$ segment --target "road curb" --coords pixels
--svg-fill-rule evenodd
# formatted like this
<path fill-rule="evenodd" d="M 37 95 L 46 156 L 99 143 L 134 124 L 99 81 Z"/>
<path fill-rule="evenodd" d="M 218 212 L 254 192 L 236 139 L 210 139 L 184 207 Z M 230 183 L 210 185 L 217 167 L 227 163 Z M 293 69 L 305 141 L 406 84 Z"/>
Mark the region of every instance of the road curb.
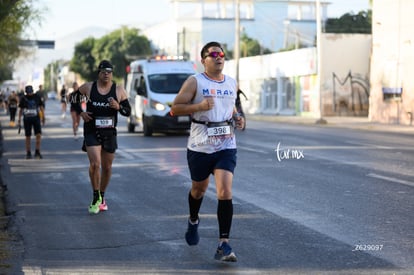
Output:
<path fill-rule="evenodd" d="M 321 119 L 313 118 L 315 117 L 299 116 L 291 116 L 271 115 L 264 114 L 262 115 L 247 115 L 247 126 L 249 120 L 268 122 L 281 123 L 303 125 L 319 127 L 330 127 L 343 128 L 363 130 L 370 131 L 393 132 L 412 134 L 414 134 L 414 126 L 410 125 L 405 125 L 394 123 L 382 123 L 369 121 L 368 117 L 324 117 L 323 120 L 324 123 L 320 123 Z"/>
<path fill-rule="evenodd" d="M 7 208 L 7 185 L 4 180 L 2 171 L 3 167 L 3 158 L 2 158 L 4 150 L 3 137 L 3 128 L 0 122 L 0 274 L 19 274 L 20 270 L 16 270 L 17 265 L 15 264 L 20 254 L 16 248 L 16 240 L 18 243 L 18 238 L 16 238 L 17 235 L 10 230 L 12 216 L 8 215 Z"/>
<path fill-rule="evenodd" d="M 7 263 L 8 258 L 9 260 L 8 244 L 9 238 L 7 230 L 8 223 L 8 219 L 6 214 L 5 201 L 5 188 L 1 171 L 0 168 L 0 264 L 0 271 L 6 271 L 9 266 Z M 3 148 L 3 140 L 2 127 L 0 123 L 0 161 L 2 160 Z"/>

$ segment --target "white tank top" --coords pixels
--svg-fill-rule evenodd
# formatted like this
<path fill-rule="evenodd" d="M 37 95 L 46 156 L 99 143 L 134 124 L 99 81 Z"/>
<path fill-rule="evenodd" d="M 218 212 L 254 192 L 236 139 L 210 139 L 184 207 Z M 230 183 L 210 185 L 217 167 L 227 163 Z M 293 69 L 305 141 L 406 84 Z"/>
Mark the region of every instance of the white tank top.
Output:
<path fill-rule="evenodd" d="M 208 78 L 203 72 L 191 77 L 195 77 L 197 81 L 197 90 L 192 103 L 200 103 L 205 97 L 210 96 L 214 98 L 214 108 L 210 110 L 196 112 L 192 114 L 192 118 L 198 121 L 209 122 L 224 122 L 232 119 L 233 112 L 237 93 L 237 87 L 236 80 L 226 75 L 224 75 L 223 81 L 216 81 Z M 221 126 L 217 127 L 210 126 L 210 128 L 206 125 L 198 123 L 192 122 L 190 132 L 190 136 L 188 140 L 187 148 L 193 151 L 208 153 L 212 153 L 226 149 L 236 149 L 236 141 L 233 127 L 225 123 Z"/>

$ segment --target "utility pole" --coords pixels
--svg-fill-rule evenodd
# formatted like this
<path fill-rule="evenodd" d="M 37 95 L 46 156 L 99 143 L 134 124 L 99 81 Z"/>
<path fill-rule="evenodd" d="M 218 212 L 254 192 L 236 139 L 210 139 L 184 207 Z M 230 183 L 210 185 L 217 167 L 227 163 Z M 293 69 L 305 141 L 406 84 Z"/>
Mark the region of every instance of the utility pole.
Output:
<path fill-rule="evenodd" d="M 187 28 L 183 27 L 182 34 L 182 55 L 186 60 L 186 29 Z"/>
<path fill-rule="evenodd" d="M 326 124 L 327 122 L 322 116 L 322 107 L 323 109 L 322 103 L 321 82 L 321 76 L 322 68 L 321 55 L 322 51 L 321 46 L 321 32 L 322 28 L 321 23 L 321 9 L 320 0 L 316 0 L 316 29 L 317 27 L 316 33 L 316 37 L 317 59 L 317 77 L 316 86 L 319 102 L 318 115 L 318 119 L 315 124 Z"/>
<path fill-rule="evenodd" d="M 236 73 L 235 78 L 237 82 L 238 85 L 239 83 L 239 68 L 240 48 L 240 1 L 236 0 L 235 13 L 235 36 L 234 51 L 234 55 L 233 57 L 235 61 L 235 67 Z"/>
<path fill-rule="evenodd" d="M 55 89 L 54 80 L 54 62 L 50 63 L 50 88 L 52 91 L 56 91 L 57 93 L 57 89 Z"/>

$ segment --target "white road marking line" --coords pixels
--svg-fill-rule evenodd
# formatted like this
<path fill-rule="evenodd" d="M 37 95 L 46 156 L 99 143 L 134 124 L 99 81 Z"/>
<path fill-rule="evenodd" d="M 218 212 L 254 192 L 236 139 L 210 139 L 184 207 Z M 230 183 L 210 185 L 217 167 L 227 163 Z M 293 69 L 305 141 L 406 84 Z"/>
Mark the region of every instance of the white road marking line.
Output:
<path fill-rule="evenodd" d="M 356 145 L 362 146 L 366 147 L 366 146 L 378 149 L 395 149 L 394 147 L 378 145 L 374 144 L 367 143 L 355 142 L 347 142 L 345 143 Z"/>
<path fill-rule="evenodd" d="M 244 146 L 242 146 L 238 145 L 237 148 L 241 150 L 249 151 L 251 152 L 264 154 L 268 154 L 269 152 L 255 148 Z"/>
<path fill-rule="evenodd" d="M 373 173 L 370 173 L 366 175 L 369 177 L 380 179 L 397 183 L 414 187 L 414 183 L 408 181 L 395 178 L 381 175 Z"/>

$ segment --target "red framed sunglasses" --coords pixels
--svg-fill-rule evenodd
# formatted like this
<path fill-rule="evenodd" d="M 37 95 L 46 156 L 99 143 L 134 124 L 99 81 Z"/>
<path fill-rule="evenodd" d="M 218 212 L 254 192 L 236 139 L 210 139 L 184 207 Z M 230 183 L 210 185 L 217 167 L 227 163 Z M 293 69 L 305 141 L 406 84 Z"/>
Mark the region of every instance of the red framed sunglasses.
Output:
<path fill-rule="evenodd" d="M 225 57 L 225 53 L 224 52 L 220 52 L 212 51 L 214 52 L 209 52 L 205 57 L 205 58 L 209 57 L 216 58 L 218 57 L 223 58 Z"/>

